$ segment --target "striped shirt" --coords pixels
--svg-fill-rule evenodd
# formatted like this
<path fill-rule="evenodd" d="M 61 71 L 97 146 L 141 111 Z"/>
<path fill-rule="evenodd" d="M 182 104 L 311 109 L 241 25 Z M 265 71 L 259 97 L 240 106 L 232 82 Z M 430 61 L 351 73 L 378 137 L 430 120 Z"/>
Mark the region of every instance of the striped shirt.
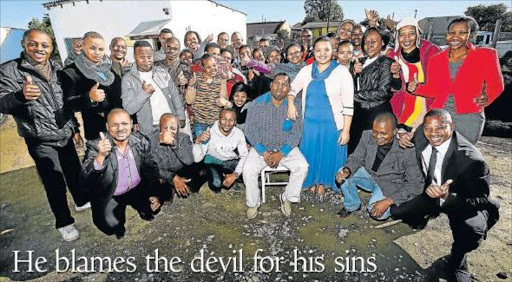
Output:
<path fill-rule="evenodd" d="M 221 89 L 221 81 L 219 77 L 214 77 L 212 82 L 208 83 L 206 78 L 204 77 L 202 73 L 196 73 L 197 80 L 195 85 L 196 87 L 196 91 L 195 100 L 193 104 L 193 112 L 195 117 L 194 120 L 199 123 L 211 125 L 218 119 L 222 108 L 217 105 L 217 101 L 220 97 Z"/>

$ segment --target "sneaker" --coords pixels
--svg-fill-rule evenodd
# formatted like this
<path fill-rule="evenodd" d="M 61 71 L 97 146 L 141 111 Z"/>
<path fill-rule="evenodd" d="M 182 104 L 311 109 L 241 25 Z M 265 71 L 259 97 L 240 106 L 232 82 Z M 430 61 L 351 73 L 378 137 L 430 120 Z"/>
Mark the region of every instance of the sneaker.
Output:
<path fill-rule="evenodd" d="M 291 215 L 291 202 L 289 200 L 285 199 L 283 201 L 282 194 L 280 197 L 281 206 L 281 210 L 284 215 L 288 217 Z"/>
<path fill-rule="evenodd" d="M 77 206 L 75 203 L 75 210 L 78 212 L 84 211 L 85 210 L 91 208 L 91 206 L 90 202 L 89 202 L 85 203 L 85 204 L 81 206 Z"/>
<path fill-rule="evenodd" d="M 61 234 L 63 239 L 68 242 L 76 240 L 79 238 L 79 233 L 77 229 L 75 228 L 74 224 L 71 224 L 64 227 L 58 228 L 58 230 Z"/>
<path fill-rule="evenodd" d="M 249 219 L 253 219 L 257 216 L 258 212 L 258 207 L 251 207 L 247 209 L 247 218 Z"/>

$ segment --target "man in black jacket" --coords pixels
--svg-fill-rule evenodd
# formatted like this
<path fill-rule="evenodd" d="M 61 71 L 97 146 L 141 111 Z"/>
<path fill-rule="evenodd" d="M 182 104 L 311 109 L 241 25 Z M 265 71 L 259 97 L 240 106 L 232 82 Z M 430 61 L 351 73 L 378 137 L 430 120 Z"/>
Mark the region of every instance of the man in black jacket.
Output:
<path fill-rule="evenodd" d="M 139 133 L 131 133 L 133 124 L 128 113 L 120 108 L 116 108 L 111 110 L 107 117 L 107 134 L 100 133 L 100 139 L 87 141 L 87 150 L 83 166 L 83 172 L 85 180 L 93 189 L 91 197 L 91 205 L 94 224 L 103 232 L 108 235 L 115 235 L 119 238 L 123 237 L 126 231 L 124 225 L 126 220 L 125 215 L 126 206 L 130 205 L 137 210 L 143 220 L 152 220 L 154 214 L 158 213 L 163 200 L 169 198 L 170 189 L 166 190 L 159 183 L 158 169 L 151 153 L 151 146 L 149 140 Z"/>
<path fill-rule="evenodd" d="M 0 66 L 0 112 L 13 115 L 18 127 L 18 132 L 25 140 L 30 154 L 33 159 L 44 186 L 51 209 L 56 219 L 56 227 L 60 232 L 64 240 L 71 241 L 78 239 L 79 233 L 74 226 L 74 220 L 67 206 L 66 191 L 66 183 L 69 188 L 78 209 L 86 208 L 87 198 L 84 191 L 78 182 L 81 166 L 74 145 L 74 141 L 81 147 L 82 141 L 78 129 L 78 125 L 72 113 L 63 110 L 63 93 L 55 73 L 61 68 L 49 59 L 52 51 L 52 39 L 47 33 L 41 30 L 32 29 L 24 33 L 22 43 L 24 50 L 19 58 L 5 63 Z"/>
<path fill-rule="evenodd" d="M 455 128 L 449 113 L 440 109 L 434 109 L 425 115 L 423 125 L 419 127 L 414 139 L 417 160 L 425 176 L 425 187 L 424 192 L 415 198 L 397 207 L 391 207 L 391 213 L 392 217 L 401 219 L 407 223 L 418 226 L 424 226 L 429 218 L 437 216 L 440 212 L 447 213 L 454 241 L 451 251 L 449 269 L 453 280 L 460 281 L 472 281 L 468 271 L 466 257 L 468 253 L 477 248 L 485 237 L 487 232 L 499 219 L 499 204 L 489 197 L 489 169 L 480 152 L 465 138 L 454 130 Z"/>

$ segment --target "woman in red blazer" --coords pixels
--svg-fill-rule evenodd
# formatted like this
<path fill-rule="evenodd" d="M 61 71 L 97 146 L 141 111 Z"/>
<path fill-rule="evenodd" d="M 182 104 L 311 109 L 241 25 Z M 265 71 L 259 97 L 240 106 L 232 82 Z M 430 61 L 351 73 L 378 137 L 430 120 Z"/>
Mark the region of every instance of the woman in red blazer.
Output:
<path fill-rule="evenodd" d="M 467 138 L 474 145 L 481 136 L 485 122 L 484 108 L 494 101 L 504 90 L 504 85 L 496 49 L 473 46 L 469 41 L 476 33 L 478 25 L 472 17 L 463 16 L 454 20 L 449 24 L 446 39 L 448 46 L 446 50 L 431 57 L 427 69 L 427 79 L 426 84 L 422 85 L 415 80 L 409 83 L 407 90 L 412 94 L 435 99 L 430 107 L 446 109 L 452 115 L 457 131 Z"/>

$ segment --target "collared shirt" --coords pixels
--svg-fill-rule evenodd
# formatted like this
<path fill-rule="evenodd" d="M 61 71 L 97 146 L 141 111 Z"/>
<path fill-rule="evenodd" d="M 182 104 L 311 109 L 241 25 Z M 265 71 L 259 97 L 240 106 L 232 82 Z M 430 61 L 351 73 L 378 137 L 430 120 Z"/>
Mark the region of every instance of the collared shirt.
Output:
<path fill-rule="evenodd" d="M 115 151 L 116 157 L 118 164 L 118 176 L 116 188 L 114 194 L 114 196 L 122 195 L 140 184 L 141 178 L 137 169 L 134 156 L 130 146 L 128 144 L 124 152 L 120 152 L 119 148 L 115 147 Z M 94 164 L 94 169 L 98 171 L 104 170 L 106 166 L 104 165 L 99 165 L 95 159 Z"/>
<path fill-rule="evenodd" d="M 432 177 L 432 183 L 426 185 L 432 185 L 430 184 L 441 186 L 442 184 L 442 168 L 443 162 L 451 141 L 452 137 L 448 138 L 442 145 L 436 146 L 437 154 L 437 159 L 434 171 L 434 177 Z M 428 167 L 430 159 L 432 152 L 432 145 L 428 145 L 423 151 L 421 155 L 422 155 L 422 168 L 425 175 L 428 173 Z M 442 205 L 444 201 L 442 198 L 440 204 Z"/>

